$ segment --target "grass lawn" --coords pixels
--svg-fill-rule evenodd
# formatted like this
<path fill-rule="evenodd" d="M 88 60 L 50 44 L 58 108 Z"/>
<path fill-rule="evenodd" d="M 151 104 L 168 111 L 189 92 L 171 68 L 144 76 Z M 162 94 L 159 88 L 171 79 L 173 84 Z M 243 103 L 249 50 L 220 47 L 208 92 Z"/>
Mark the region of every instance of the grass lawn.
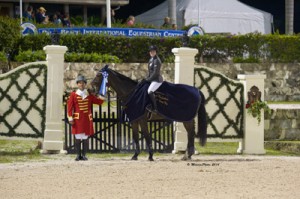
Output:
<path fill-rule="evenodd" d="M 197 150 L 200 154 L 205 155 L 217 155 L 215 154 L 224 155 L 237 155 L 236 151 L 237 151 L 239 142 L 208 142 L 206 146 L 204 147 L 200 147 L 197 143 L 196 148 Z M 265 155 L 276 156 L 300 156 L 300 154 L 291 152 L 283 152 L 279 150 L 275 150 L 271 148 L 265 147 L 266 153 Z"/>
<path fill-rule="evenodd" d="M 0 140 L 0 163 L 22 162 L 33 160 L 37 160 L 45 158 L 40 154 L 40 150 L 36 148 L 38 144 L 38 141 L 26 140 Z"/>
<path fill-rule="evenodd" d="M 51 156 L 42 154 L 40 153 L 40 149 L 38 149 L 38 141 L 34 140 L 0 140 L 0 164 L 3 163 L 24 162 L 29 161 L 44 161 L 52 158 Z M 196 143 L 196 150 L 202 155 L 238 155 L 236 151 L 238 147 L 238 142 L 208 142 L 205 147 L 201 147 Z M 94 158 L 110 158 L 119 157 L 130 158 L 134 153 L 103 153 L 99 154 L 88 154 L 89 157 Z M 284 152 L 278 150 L 274 150 L 270 148 L 266 148 L 266 155 L 275 156 L 300 156 L 300 153 Z M 142 152 L 140 156 L 148 156 L 148 152 Z M 155 153 L 155 157 L 163 154 L 159 153 Z M 74 153 L 71 155 L 75 157 Z"/>
<path fill-rule="evenodd" d="M 271 104 L 300 104 L 300 101 L 269 101 L 266 103 Z"/>

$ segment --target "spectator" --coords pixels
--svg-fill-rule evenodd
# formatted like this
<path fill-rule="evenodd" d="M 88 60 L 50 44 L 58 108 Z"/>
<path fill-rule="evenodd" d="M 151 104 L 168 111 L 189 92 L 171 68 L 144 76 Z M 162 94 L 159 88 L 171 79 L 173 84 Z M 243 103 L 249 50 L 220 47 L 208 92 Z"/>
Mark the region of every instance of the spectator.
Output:
<path fill-rule="evenodd" d="M 112 24 L 116 23 L 115 14 L 115 9 L 111 9 L 111 24 Z M 105 17 L 104 25 L 107 25 L 107 18 Z"/>
<path fill-rule="evenodd" d="M 165 17 L 164 20 L 164 25 L 163 23 L 162 28 L 166 29 L 170 29 L 171 27 L 170 18 L 169 17 Z"/>
<path fill-rule="evenodd" d="M 114 9 L 111 9 L 111 23 L 116 23 L 115 14 L 115 13 Z"/>
<path fill-rule="evenodd" d="M 172 24 L 172 30 L 177 30 L 177 25 L 176 24 Z"/>
<path fill-rule="evenodd" d="M 62 23 L 61 19 L 58 17 L 58 14 L 54 14 L 53 17 L 53 23 L 56 25 L 61 25 Z"/>
<path fill-rule="evenodd" d="M 32 17 L 33 13 L 33 7 L 32 6 L 28 6 L 26 10 L 23 15 L 24 21 L 33 21 L 33 15 Z"/>
<path fill-rule="evenodd" d="M 63 21 L 63 26 L 70 27 L 71 27 L 71 23 L 69 13 L 65 13 L 64 17 L 62 23 Z"/>
<path fill-rule="evenodd" d="M 42 24 L 48 24 L 49 22 L 49 16 L 45 16 L 44 21 L 43 20 Z"/>
<path fill-rule="evenodd" d="M 36 19 L 36 11 L 34 10 L 32 10 L 31 17 L 32 17 L 32 21 L 35 21 Z"/>
<path fill-rule="evenodd" d="M 40 7 L 38 10 L 37 14 L 36 15 L 36 22 L 40 24 L 45 22 L 45 18 L 46 19 L 46 23 L 47 21 L 46 17 L 48 17 L 44 14 L 46 14 L 46 9 L 44 7 Z"/>
<path fill-rule="evenodd" d="M 131 15 L 130 15 L 127 20 L 126 24 L 129 26 L 133 26 L 135 22 L 135 17 Z"/>

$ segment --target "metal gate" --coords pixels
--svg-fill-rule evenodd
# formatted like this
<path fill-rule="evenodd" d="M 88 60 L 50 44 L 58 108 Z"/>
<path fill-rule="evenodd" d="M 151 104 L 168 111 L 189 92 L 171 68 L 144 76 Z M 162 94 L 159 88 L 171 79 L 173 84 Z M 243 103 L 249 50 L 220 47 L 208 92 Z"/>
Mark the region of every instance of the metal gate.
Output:
<path fill-rule="evenodd" d="M 133 140 L 131 125 L 129 123 L 122 120 L 122 110 L 121 103 L 117 100 L 111 100 L 108 92 L 108 97 L 107 104 L 101 106 L 97 105 L 93 105 L 92 109 L 93 111 L 93 116 L 94 128 L 95 134 L 89 138 L 89 147 L 88 152 L 92 153 L 111 152 L 131 152 L 135 150 L 135 144 Z M 168 120 L 160 120 L 156 121 L 154 120 L 148 122 L 148 127 L 150 135 L 152 139 L 152 147 L 155 152 L 171 152 L 174 147 L 174 137 L 173 122 Z M 75 153 L 74 141 L 75 139 L 71 132 L 71 126 L 68 122 L 67 115 L 67 111 L 66 100 L 68 95 L 66 93 L 64 98 L 65 102 L 65 112 L 64 116 L 65 128 L 65 149 L 70 153 Z M 147 150 L 147 146 L 143 134 L 139 131 L 139 137 L 140 147 L 142 151 Z"/>

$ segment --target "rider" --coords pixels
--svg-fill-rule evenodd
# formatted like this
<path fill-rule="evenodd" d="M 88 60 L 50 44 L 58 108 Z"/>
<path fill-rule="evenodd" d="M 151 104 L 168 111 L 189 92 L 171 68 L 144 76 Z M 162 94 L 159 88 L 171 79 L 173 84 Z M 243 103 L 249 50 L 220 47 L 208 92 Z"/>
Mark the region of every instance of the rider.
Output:
<path fill-rule="evenodd" d="M 148 71 L 149 73 L 147 79 L 146 77 L 146 81 L 152 82 L 151 83 L 148 89 L 148 93 L 153 105 L 152 109 L 154 109 L 151 111 L 157 112 L 157 106 L 154 92 L 157 90 L 162 83 L 163 81 L 163 79 L 160 73 L 161 65 L 161 61 L 157 54 L 158 49 L 157 48 L 155 45 L 151 45 L 149 48 L 150 59 L 148 65 Z"/>

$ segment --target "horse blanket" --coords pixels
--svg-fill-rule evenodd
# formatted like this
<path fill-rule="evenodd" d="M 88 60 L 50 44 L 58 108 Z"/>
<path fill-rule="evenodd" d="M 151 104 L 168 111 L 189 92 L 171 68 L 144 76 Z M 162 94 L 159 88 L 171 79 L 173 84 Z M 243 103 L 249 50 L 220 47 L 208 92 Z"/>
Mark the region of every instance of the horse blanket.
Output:
<path fill-rule="evenodd" d="M 188 85 L 180 84 L 174 84 L 164 81 L 160 87 L 155 91 L 155 95 L 157 103 L 157 107 L 159 114 L 166 118 L 170 120 L 179 122 L 188 121 L 192 120 L 196 115 L 201 101 L 201 97 L 198 89 L 194 87 Z M 138 119 L 145 113 L 147 106 L 151 105 L 151 100 L 147 92 L 150 82 L 143 82 L 138 84 L 134 91 L 130 95 L 127 102 L 125 103 L 124 110 L 127 120 L 131 122 Z"/>

